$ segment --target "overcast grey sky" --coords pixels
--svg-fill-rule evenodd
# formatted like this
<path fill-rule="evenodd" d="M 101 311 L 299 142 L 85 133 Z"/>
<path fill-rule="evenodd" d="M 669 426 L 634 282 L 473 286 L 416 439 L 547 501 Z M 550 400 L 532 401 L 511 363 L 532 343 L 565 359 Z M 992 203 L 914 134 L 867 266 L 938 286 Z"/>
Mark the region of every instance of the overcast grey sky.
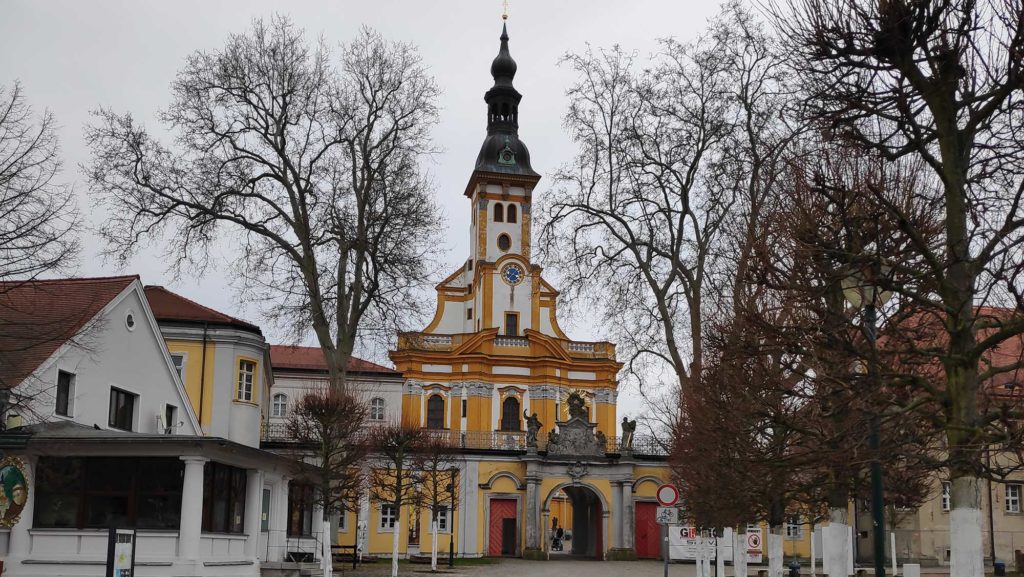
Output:
<path fill-rule="evenodd" d="M 498 49 L 502 0 L 366 1 L 320 0 L 316 1 L 110 0 L 1 0 L 0 5 L 0 85 L 20 80 L 33 107 L 52 110 L 59 124 L 65 168 L 62 178 L 75 184 L 80 207 L 90 223 L 101 222 L 105 215 L 91 208 L 78 166 L 88 160 L 82 128 L 98 105 L 129 112 L 152 129 L 158 128 L 154 115 L 169 102 L 168 86 L 190 52 L 221 48 L 229 33 L 246 31 L 252 20 L 278 12 L 289 15 L 312 37 L 322 35 L 330 47 L 349 40 L 364 23 L 380 31 L 387 38 L 415 43 L 442 90 L 440 122 L 433 136 L 442 150 L 430 167 L 447 220 L 445 235 L 448 266 L 436 272 L 439 280 L 465 259 L 468 252 L 469 205 L 462 192 L 485 133 L 484 93 L 490 86 L 489 66 Z M 718 8 L 718 2 L 687 0 L 510 0 L 510 49 L 519 66 L 515 84 L 524 97 L 520 110 L 520 135 L 530 148 L 533 168 L 545 176 L 534 195 L 547 194 L 552 171 L 572 158 L 575 150 L 560 123 L 566 107 L 565 89 L 574 81 L 571 72 L 557 64 L 563 54 L 616 44 L 649 55 L 657 39 L 671 36 L 683 40 L 694 38 Z M 140 274 L 145 284 L 162 284 L 208 306 L 258 322 L 258 311 L 237 301 L 227 279 L 215 266 L 201 279 L 173 280 L 153 253 L 141 255 L 123 269 L 98 257 L 99 243 L 87 234 L 79 275 Z M 599 329 L 570 322 L 569 335 L 582 340 L 601 337 Z M 620 413 L 636 414 L 640 405 L 636 392 L 622 391 Z"/>

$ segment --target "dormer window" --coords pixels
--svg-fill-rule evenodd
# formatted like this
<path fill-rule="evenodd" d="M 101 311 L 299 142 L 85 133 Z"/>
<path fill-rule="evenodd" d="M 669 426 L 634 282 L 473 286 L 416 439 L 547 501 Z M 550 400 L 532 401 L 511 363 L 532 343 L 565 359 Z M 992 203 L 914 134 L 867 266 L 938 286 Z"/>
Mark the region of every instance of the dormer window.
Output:
<path fill-rule="evenodd" d="M 507 206 L 506 218 L 506 222 L 511 223 L 517 223 L 517 212 L 516 205 L 511 204 Z"/>
<path fill-rule="evenodd" d="M 504 206 L 500 203 L 495 203 L 494 208 L 493 218 L 494 222 L 504 222 Z"/>

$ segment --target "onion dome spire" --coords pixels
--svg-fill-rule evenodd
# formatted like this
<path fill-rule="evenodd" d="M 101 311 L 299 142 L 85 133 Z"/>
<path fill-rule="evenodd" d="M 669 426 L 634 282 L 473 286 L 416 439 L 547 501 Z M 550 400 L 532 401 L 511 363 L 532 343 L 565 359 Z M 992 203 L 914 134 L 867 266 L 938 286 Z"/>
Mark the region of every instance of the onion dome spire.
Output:
<path fill-rule="evenodd" d="M 510 54 L 507 25 L 503 23 L 499 51 L 492 62 L 490 71 L 495 83 L 483 96 L 488 108 L 487 135 L 477 160 L 476 169 L 483 171 L 538 176 L 531 167 L 529 153 L 524 143 L 518 138 L 518 106 L 523 96 L 513 87 L 513 80 L 517 70 L 517 64 Z"/>

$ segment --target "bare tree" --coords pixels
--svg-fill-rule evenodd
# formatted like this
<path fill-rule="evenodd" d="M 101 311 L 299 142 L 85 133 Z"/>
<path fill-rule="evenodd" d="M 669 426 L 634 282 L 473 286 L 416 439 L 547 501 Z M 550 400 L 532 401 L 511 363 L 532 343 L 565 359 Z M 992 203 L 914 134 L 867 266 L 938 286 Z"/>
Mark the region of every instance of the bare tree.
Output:
<path fill-rule="evenodd" d="M 461 459 L 450 438 L 443 430 L 441 436 L 436 432 L 430 433 L 416 459 L 420 487 L 419 496 L 421 502 L 430 512 L 432 544 L 431 566 L 433 571 L 437 571 L 438 533 L 438 521 L 440 515 L 447 515 L 449 533 L 453 532 L 454 516 L 457 507 L 458 479 L 458 466 Z"/>
<path fill-rule="evenodd" d="M 304 337 L 311 327 L 326 357 L 331 387 L 344 388 L 348 361 L 359 337 L 389 335 L 421 305 L 418 290 L 427 280 L 440 221 L 428 181 L 419 163 L 432 149 L 428 132 L 437 120 L 437 88 L 413 46 L 388 41 L 365 27 L 353 41 L 341 47 L 337 65 L 322 42 L 312 47 L 288 18 L 278 16 L 267 22 L 256 20 L 248 34 L 231 36 L 222 51 L 193 53 L 172 84 L 172 102 L 159 118 L 175 136 L 174 146 L 163 145 L 128 115 L 101 108 L 85 134 L 93 153 L 87 174 L 93 193 L 111 214 L 101 229 L 111 254 L 126 260 L 142 245 L 170 237 L 166 249 L 178 271 L 184 265 L 206 267 L 214 241 L 229 236 L 235 244 L 234 261 L 246 296 L 264 303 L 266 315 Z"/>
<path fill-rule="evenodd" d="M 0 281 L 31 279 L 43 274 L 64 272 L 73 266 L 79 247 L 76 231 L 78 216 L 73 201 L 71 187 L 56 180 L 62 166 L 54 116 L 48 111 L 37 117 L 26 100 L 21 85 L 16 83 L 10 87 L 0 86 L 0 214 L 4 215 L 0 222 Z"/>
<path fill-rule="evenodd" d="M 371 470 L 371 496 L 376 503 L 390 506 L 394 516 L 392 551 L 392 577 L 398 577 L 398 554 L 401 530 L 402 508 L 418 500 L 420 474 L 417 458 L 427 441 L 427 433 L 423 429 L 402 423 L 393 423 L 374 430 L 373 459 L 370 464 Z"/>
<path fill-rule="evenodd" d="M 699 380 L 704 356 L 704 324 L 733 294 L 732 270 L 744 245 L 743 231 L 727 240 L 727 229 L 745 228 L 745 218 L 755 218 L 780 155 L 796 131 L 785 108 L 787 91 L 779 57 L 748 10 L 738 2 L 730 2 L 701 38 L 689 45 L 665 39 L 649 66 L 619 47 L 569 56 L 564 59 L 580 77 L 568 93 L 572 103 L 564 121 L 580 149 L 575 161 L 556 175 L 558 193 L 550 195 L 541 210 L 543 257 L 561 273 L 566 296 L 583 300 L 601 313 L 628 358 L 627 370 L 638 382 L 651 382 L 660 372 L 671 373 L 672 409 L 679 409 L 678 396 Z M 668 414 L 664 419 L 670 426 L 677 415 Z"/>
<path fill-rule="evenodd" d="M 79 250 L 77 231 L 79 220 L 70 185 L 59 183 L 58 176 L 62 167 L 54 117 L 48 110 L 37 116 L 27 101 L 20 83 L 0 87 L 0 390 L 6 391 L 22 383 L 29 375 L 24 371 L 26 358 L 48 346 L 74 339 L 79 346 L 86 347 L 84 335 L 78 333 L 89 319 L 79 310 L 55 317 L 51 309 L 41 318 L 36 307 L 53 296 L 46 286 L 34 281 L 40 277 L 68 272 L 74 266 Z M 42 418 L 35 413 L 33 399 L 52 395 L 52 387 L 34 382 L 26 383 L 0 403 L 0 429 L 5 425 L 4 411 L 14 408 L 21 415 Z"/>
<path fill-rule="evenodd" d="M 368 412 L 367 404 L 352 392 L 329 387 L 310 389 L 296 402 L 287 422 L 288 435 L 301 447 L 312 447 L 316 463 L 320 468 L 320 485 L 317 498 L 323 509 L 323 520 L 331 522 L 331 535 L 337 535 L 337 517 L 349 511 L 358 512 L 361 497 L 365 488 L 365 481 L 361 466 L 367 454 L 367 443 L 363 430 Z"/>
<path fill-rule="evenodd" d="M 943 335 L 918 351 L 928 353 L 941 372 L 941 386 L 928 389 L 920 379 L 919 389 L 935 400 L 946 439 L 951 490 L 951 564 L 954 577 L 982 575 L 980 473 L 987 443 L 999 433 L 990 429 L 995 420 L 978 402 L 984 377 L 1017 368 L 1004 366 L 979 369 L 989 351 L 1024 331 L 1024 319 L 1019 315 L 979 315 L 979 306 L 995 305 L 1019 310 L 1022 303 L 1020 245 L 1024 238 L 1020 207 L 1024 192 L 1022 135 L 1019 120 L 1024 109 L 1024 58 L 1024 5 L 1018 0 L 938 0 L 931 2 L 896 0 L 868 3 L 851 0 L 781 0 L 770 5 L 782 35 L 791 39 L 798 70 L 808 91 L 810 113 L 851 140 L 890 159 L 909 157 L 920 159 L 939 180 L 943 223 L 941 246 L 934 247 L 907 224 L 903 228 L 921 258 L 920 275 L 927 277 L 926 290 L 894 284 L 891 288 L 912 301 Z M 900 206 L 886 207 L 896 221 L 907 221 Z"/>

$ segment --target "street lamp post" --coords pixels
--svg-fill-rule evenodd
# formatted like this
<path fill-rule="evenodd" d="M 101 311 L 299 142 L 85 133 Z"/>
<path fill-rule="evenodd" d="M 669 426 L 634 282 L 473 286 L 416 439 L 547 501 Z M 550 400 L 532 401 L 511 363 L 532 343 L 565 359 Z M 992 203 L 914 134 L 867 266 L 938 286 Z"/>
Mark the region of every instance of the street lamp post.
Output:
<path fill-rule="evenodd" d="M 869 344 L 869 356 L 867 365 L 869 381 L 876 393 L 880 383 L 877 358 L 877 307 L 886 303 L 892 294 L 878 286 L 880 280 L 889 274 L 890 268 L 877 262 L 874 266 L 853 273 L 843 280 L 844 297 L 856 309 L 863 307 L 862 330 Z M 885 577 L 885 543 L 883 490 L 881 464 L 879 459 L 880 439 L 880 417 L 876 410 L 870 417 L 869 446 L 873 457 L 870 465 L 874 565 L 876 577 Z"/>
<path fill-rule="evenodd" d="M 453 467 L 449 470 L 450 476 L 450 481 L 447 487 L 449 492 L 450 501 L 449 514 L 449 535 L 450 539 L 448 557 L 448 564 L 449 568 L 454 567 L 454 539 L 455 499 L 455 489 L 456 485 L 455 480 L 457 469 Z"/>

